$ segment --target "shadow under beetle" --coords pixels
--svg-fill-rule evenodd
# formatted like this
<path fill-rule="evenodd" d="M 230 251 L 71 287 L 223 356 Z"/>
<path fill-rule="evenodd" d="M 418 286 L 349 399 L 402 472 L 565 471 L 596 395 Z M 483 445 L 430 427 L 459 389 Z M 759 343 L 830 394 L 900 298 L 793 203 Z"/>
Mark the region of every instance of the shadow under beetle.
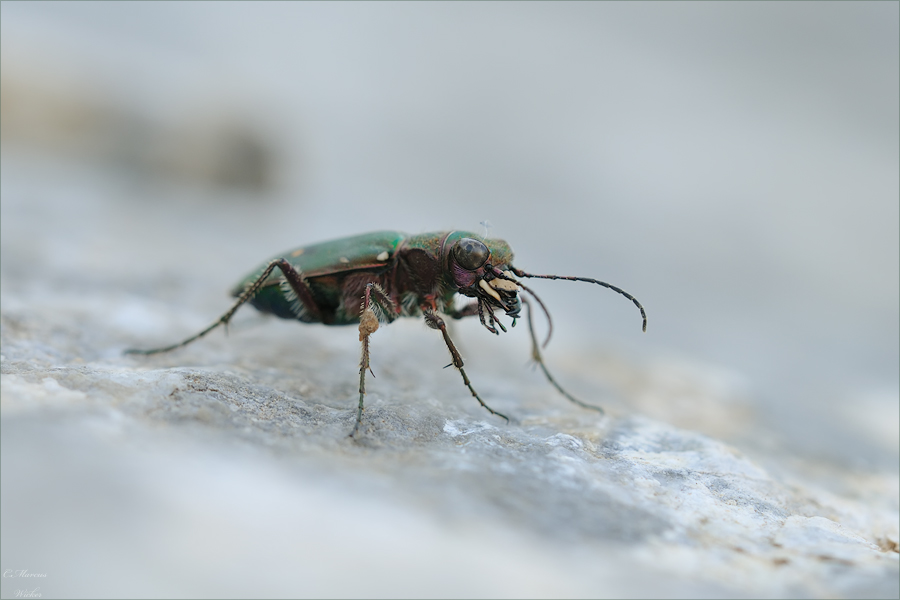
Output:
<path fill-rule="evenodd" d="M 591 278 L 530 274 L 512 266 L 513 252 L 505 241 L 494 239 L 482 240 L 474 233 L 458 231 L 429 233 L 413 236 L 393 231 L 380 231 L 302 247 L 276 257 L 243 279 L 230 293 L 238 299 L 233 306 L 212 325 L 177 344 L 149 350 L 129 349 L 126 353 L 147 355 L 174 350 L 202 337 L 220 325 L 226 325 L 240 306 L 248 302 L 263 313 L 270 313 L 282 318 L 329 325 L 358 325 L 362 349 L 359 374 L 359 401 L 356 421 L 350 436 L 354 436 L 360 427 L 364 404 L 366 371 L 371 371 L 369 361 L 369 336 L 379 328 L 379 322 L 391 322 L 400 317 L 414 317 L 422 315 L 430 328 L 439 330 L 465 385 L 480 404 L 491 413 L 509 421 L 508 417 L 490 408 L 475 391 L 464 369 L 464 363 L 449 334 L 441 314 L 457 319 L 477 315 L 482 325 L 491 333 L 498 334 L 506 329 L 493 312 L 499 309 L 513 319 L 512 327 L 525 305 L 532 344 L 532 356 L 551 384 L 567 398 L 580 406 L 603 412 L 601 408 L 580 401 L 569 394 L 553 378 L 543 361 L 533 325 L 529 300 L 518 294 L 521 290 L 531 295 L 546 315 L 550 328 L 543 346 L 548 343 L 553 330 L 549 313 L 537 294 L 515 278 L 538 278 L 589 282 L 608 288 L 630 299 L 641 312 L 644 332 L 647 324 L 646 313 L 638 300 L 620 288 Z M 472 302 L 460 308 L 456 307 L 455 294 L 473 298 Z"/>

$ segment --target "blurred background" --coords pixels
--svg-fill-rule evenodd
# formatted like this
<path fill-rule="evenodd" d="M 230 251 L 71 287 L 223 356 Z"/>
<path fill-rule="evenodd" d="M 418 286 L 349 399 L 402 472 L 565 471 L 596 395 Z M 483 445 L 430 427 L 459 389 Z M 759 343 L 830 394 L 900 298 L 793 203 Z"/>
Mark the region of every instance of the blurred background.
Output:
<path fill-rule="evenodd" d="M 0 6 L 0 104 L 2 156 L 2 288 L 5 308 L 38 291 L 104 289 L 164 298 L 197 308 L 201 324 L 214 316 L 204 303 L 209 294 L 224 309 L 229 286 L 270 256 L 291 247 L 378 229 L 418 232 L 464 228 L 507 240 L 516 251 L 516 265 L 531 272 L 596 277 L 632 292 L 648 308 L 648 332 L 641 335 L 639 315 L 627 299 L 584 283 L 534 282 L 557 324 L 547 361 L 576 363 L 599 352 L 614 352 L 640 364 L 679 364 L 672 377 L 693 373 L 701 388 L 749 406 L 753 442 L 852 469 L 897 471 L 900 307 L 898 4 L 893 2 L 713 3 L 77 3 L 3 2 Z M 473 327 L 466 341 L 527 359 L 526 333 L 491 339 Z M 690 428 L 662 397 L 631 408 Z"/>

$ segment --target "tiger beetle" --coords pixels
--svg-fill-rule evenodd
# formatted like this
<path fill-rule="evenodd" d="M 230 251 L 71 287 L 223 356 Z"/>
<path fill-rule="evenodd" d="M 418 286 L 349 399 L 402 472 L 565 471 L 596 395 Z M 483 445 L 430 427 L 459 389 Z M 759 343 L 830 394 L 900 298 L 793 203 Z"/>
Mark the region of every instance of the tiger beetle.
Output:
<path fill-rule="evenodd" d="M 589 282 L 612 290 L 631 300 L 640 311 L 645 332 L 647 321 L 645 310 L 637 299 L 618 287 L 592 278 L 533 274 L 513 267 L 513 251 L 506 242 L 498 239 L 480 239 L 476 234 L 460 231 L 429 233 L 413 236 L 394 231 L 379 231 L 298 248 L 272 259 L 243 279 L 231 292 L 237 299 L 233 306 L 215 322 L 198 333 L 176 344 L 150 350 L 130 349 L 125 353 L 146 355 L 170 351 L 195 341 L 221 325 L 227 325 L 239 307 L 248 302 L 260 311 L 282 318 L 329 325 L 358 325 L 361 354 L 359 373 L 359 401 L 355 424 L 349 436 L 354 437 L 360 427 L 364 406 L 366 370 L 371 373 L 369 339 L 382 322 L 389 323 L 400 317 L 423 317 L 427 326 L 440 332 L 465 385 L 477 401 L 492 414 L 509 421 L 507 416 L 489 407 L 474 389 L 464 369 L 464 362 L 449 334 L 441 314 L 456 319 L 477 315 L 482 325 L 493 334 L 508 331 L 494 313 L 500 309 L 515 323 L 525 305 L 532 345 L 532 357 L 552 385 L 569 400 L 582 407 L 602 412 L 602 408 L 582 402 L 564 390 L 547 369 L 540 351 L 551 340 L 552 323 L 549 312 L 539 297 L 516 277 Z M 548 321 L 548 334 L 542 345 L 538 343 L 533 324 L 529 299 L 519 295 L 520 290 L 528 293 L 542 309 Z M 457 293 L 474 300 L 458 309 L 455 300 Z"/>

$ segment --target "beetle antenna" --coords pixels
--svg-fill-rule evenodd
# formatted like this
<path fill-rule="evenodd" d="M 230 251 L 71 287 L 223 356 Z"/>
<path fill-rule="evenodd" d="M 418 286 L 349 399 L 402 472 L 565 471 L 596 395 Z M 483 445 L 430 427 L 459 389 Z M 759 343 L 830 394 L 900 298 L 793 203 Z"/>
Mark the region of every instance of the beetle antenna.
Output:
<path fill-rule="evenodd" d="M 645 333 L 647 326 L 647 318 L 645 310 L 639 301 L 629 293 L 613 285 L 594 279 L 581 277 L 549 275 L 539 275 L 527 273 L 510 265 L 509 268 L 513 273 L 519 277 L 538 278 L 557 280 L 562 280 L 579 281 L 597 284 L 604 287 L 612 290 L 624 296 L 633 302 L 633 303 L 640 311 L 643 320 L 642 329 Z M 526 289 L 521 283 L 519 285 Z"/>
<path fill-rule="evenodd" d="M 565 390 L 553 377 L 550 373 L 543 360 L 536 337 L 534 329 L 530 303 L 526 298 L 522 298 L 527 310 L 527 317 L 530 335 L 532 340 L 532 358 L 542 371 L 548 380 L 561 394 L 574 403 L 584 408 L 595 410 L 603 414 L 604 412 L 601 407 L 589 404 L 577 399 Z"/>
<path fill-rule="evenodd" d="M 518 285 L 531 295 L 538 303 L 546 317 L 548 322 L 548 331 L 547 336 L 541 347 L 546 348 L 551 338 L 553 330 L 553 323 L 549 311 L 546 306 L 537 294 L 533 290 L 519 282 Z"/>

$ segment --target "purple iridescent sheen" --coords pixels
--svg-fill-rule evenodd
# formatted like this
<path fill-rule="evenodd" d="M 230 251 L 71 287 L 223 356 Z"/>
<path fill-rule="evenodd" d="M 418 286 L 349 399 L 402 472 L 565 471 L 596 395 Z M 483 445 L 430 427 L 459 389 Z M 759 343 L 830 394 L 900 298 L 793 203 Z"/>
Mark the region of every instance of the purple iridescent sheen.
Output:
<path fill-rule="evenodd" d="M 457 264 L 456 261 L 451 258 L 450 262 L 450 266 L 453 278 L 458 287 L 463 288 L 472 286 L 476 281 L 478 277 L 477 272 L 468 271 Z"/>

